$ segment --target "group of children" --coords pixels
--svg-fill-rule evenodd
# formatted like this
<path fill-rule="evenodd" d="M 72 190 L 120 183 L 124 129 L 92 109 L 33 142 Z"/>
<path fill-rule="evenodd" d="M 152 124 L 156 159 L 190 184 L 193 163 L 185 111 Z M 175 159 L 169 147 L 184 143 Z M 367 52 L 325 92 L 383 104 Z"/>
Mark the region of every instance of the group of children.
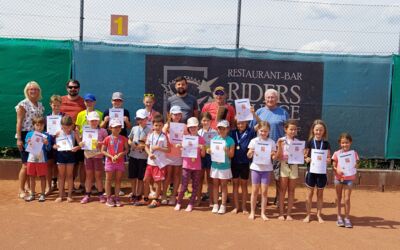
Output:
<path fill-rule="evenodd" d="M 279 164 L 279 220 L 293 220 L 292 213 L 296 181 L 299 177 L 297 164 L 289 164 L 290 145 L 299 141 L 296 137 L 297 131 L 297 124 L 295 120 L 288 120 L 284 125 L 285 136 L 275 142 L 269 137 L 270 127 L 268 121 L 260 121 L 253 111 L 257 124 L 253 129 L 245 120 L 236 122 L 236 128 L 232 130 L 228 120 L 219 120 L 216 129 L 211 128 L 211 115 L 206 112 L 201 114 L 200 121 L 195 117 L 190 118 L 182 125 L 182 109 L 178 106 L 172 106 L 165 123 L 163 117 L 153 109 L 154 95 L 146 93 L 143 101 L 145 107 L 136 111 L 136 125 L 132 127 L 129 134 L 125 130 L 131 127 L 129 117 L 124 117 L 124 124 L 118 119 L 107 116 L 102 120 L 103 113 L 94 109 L 95 96 L 88 94 L 84 97 L 87 109 L 80 113 L 75 125 L 69 115 L 60 114 L 59 109 L 61 102 L 59 96 L 51 96 L 52 115 L 61 115 L 61 129 L 52 136 L 44 132 L 46 120 L 42 117 L 33 118 L 34 130 L 26 136 L 26 148 L 30 144 L 33 133 L 38 132 L 42 134 L 43 146 L 38 156 L 30 153 L 27 165 L 31 191 L 26 200 L 31 201 L 35 199 L 35 176 L 39 176 L 41 181 L 41 193 L 38 201 L 45 201 L 46 178 L 51 167 L 47 162 L 47 156 L 51 155 L 57 164 L 59 196 L 55 201 L 60 203 L 65 197 L 64 185 L 66 181 L 68 189 L 67 202 L 73 201 L 72 195 L 74 178 L 73 171 L 76 162 L 75 153 L 84 149 L 84 163 L 86 176 L 85 193 L 81 201 L 82 205 L 91 201 L 91 190 L 94 182 L 99 194 L 99 201 L 111 207 L 121 207 L 120 192 L 121 180 L 125 167 L 125 160 L 128 160 L 128 177 L 131 181 L 130 204 L 137 206 L 145 205 L 152 209 L 162 205 L 173 205 L 176 211 L 182 210 L 183 198 L 188 191 L 188 186 L 191 182 L 191 194 L 185 211 L 190 212 L 203 201 L 208 200 L 212 213 L 221 214 L 226 213 L 228 196 L 228 181 L 233 180 L 233 213 L 242 212 L 249 215 L 249 219 L 255 219 L 258 195 L 261 194 L 261 219 L 268 220 L 266 212 L 268 191 L 274 165 Z M 327 183 L 327 171 L 316 173 L 312 167 L 316 158 L 313 153 L 318 152 L 325 156 L 326 165 L 333 162 L 338 209 L 337 226 L 352 228 L 349 217 L 350 211 L 350 196 L 355 175 L 344 175 L 340 159 L 344 153 L 351 151 L 352 137 L 346 133 L 340 134 L 339 141 L 340 149 L 331 156 L 330 145 L 327 139 L 327 125 L 321 120 L 315 120 L 311 127 L 309 137 L 304 148 L 304 162 L 308 165 L 304 183 L 307 187 L 306 216 L 303 221 L 309 222 L 315 186 L 317 190 L 317 219 L 322 224 L 323 191 Z M 171 125 L 182 127 L 184 135 L 196 140 L 197 156 L 181 156 L 186 146 L 171 133 Z M 97 137 L 91 148 L 87 149 L 82 137 L 84 127 L 96 130 Z M 225 156 L 224 161 L 212 161 L 213 150 L 212 143 L 222 145 Z M 248 180 L 251 175 L 250 212 L 247 208 L 248 194 Z M 343 190 L 344 196 L 345 217 L 343 221 L 341 205 Z M 63 142 L 70 145 L 69 150 L 59 150 Z M 114 103 L 118 98 L 112 98 L 113 107 L 122 108 L 121 103 Z M 204 195 L 202 190 L 204 178 L 207 183 L 207 191 Z M 354 151 L 354 165 L 357 166 L 358 156 Z M 287 209 L 285 213 L 285 201 L 286 191 L 288 195 Z M 105 192 L 103 185 L 103 174 L 105 170 Z M 114 179 L 114 195 L 112 195 L 112 183 Z M 242 192 L 239 198 L 239 187 Z M 261 159 L 259 153 L 264 154 Z"/>

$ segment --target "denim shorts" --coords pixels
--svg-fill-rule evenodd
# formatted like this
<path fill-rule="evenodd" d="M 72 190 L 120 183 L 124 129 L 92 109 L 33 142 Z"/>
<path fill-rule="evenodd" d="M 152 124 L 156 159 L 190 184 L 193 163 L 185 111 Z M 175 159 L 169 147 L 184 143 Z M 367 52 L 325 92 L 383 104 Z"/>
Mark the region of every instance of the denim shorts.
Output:
<path fill-rule="evenodd" d="M 350 187 L 354 186 L 353 185 L 353 180 L 345 180 L 339 181 L 341 180 L 334 179 L 334 184 L 336 185 L 340 184 Z"/>

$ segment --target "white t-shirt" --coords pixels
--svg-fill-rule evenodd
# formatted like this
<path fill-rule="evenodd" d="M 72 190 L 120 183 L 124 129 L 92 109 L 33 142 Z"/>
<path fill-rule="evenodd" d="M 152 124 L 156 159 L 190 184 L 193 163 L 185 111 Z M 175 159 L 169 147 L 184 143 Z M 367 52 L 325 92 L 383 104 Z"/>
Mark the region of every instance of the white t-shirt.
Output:
<path fill-rule="evenodd" d="M 260 142 L 267 143 L 271 145 L 271 152 L 276 151 L 276 145 L 274 141 L 270 138 L 266 139 L 268 140 L 263 140 L 259 137 L 256 137 L 251 140 L 248 147 L 250 149 L 254 149 L 255 147 L 256 142 Z M 272 171 L 273 169 L 273 168 L 272 159 L 270 164 L 256 164 L 253 162 L 251 163 L 250 168 L 250 169 L 258 171 Z"/>
<path fill-rule="evenodd" d="M 151 130 L 147 125 L 143 128 L 139 126 L 134 126 L 131 131 L 128 137 L 132 142 L 132 144 L 137 144 L 146 143 L 146 140 L 147 136 L 151 131 Z M 131 147 L 130 151 L 129 156 L 133 158 L 140 159 L 147 159 L 148 156 L 144 149 L 142 150 L 136 149 L 132 149 Z"/>
<path fill-rule="evenodd" d="M 147 136 L 146 143 L 150 148 L 151 150 L 151 147 L 157 145 L 161 147 L 166 148 L 168 147 L 168 140 L 165 134 L 163 133 L 156 135 L 155 132 L 153 132 Z M 148 165 L 157 166 L 157 165 L 153 160 L 148 157 L 147 162 Z M 164 152 L 160 151 L 159 151 L 160 153 L 165 154 Z"/>

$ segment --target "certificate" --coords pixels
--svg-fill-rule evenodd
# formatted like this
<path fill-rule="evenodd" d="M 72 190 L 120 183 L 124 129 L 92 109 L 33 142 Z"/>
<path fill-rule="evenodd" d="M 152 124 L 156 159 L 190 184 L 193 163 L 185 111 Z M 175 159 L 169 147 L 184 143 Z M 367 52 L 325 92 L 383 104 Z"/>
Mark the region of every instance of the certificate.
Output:
<path fill-rule="evenodd" d="M 61 118 L 63 118 L 59 115 L 48 115 L 46 119 L 47 133 L 54 136 L 56 133 L 57 132 L 61 130 Z"/>
<path fill-rule="evenodd" d="M 84 150 L 95 150 L 97 149 L 98 137 L 98 129 L 86 128 L 84 128 L 83 130 L 82 139 L 83 143 L 84 141 L 84 146 L 81 148 Z"/>
<path fill-rule="evenodd" d="M 254 151 L 253 159 L 253 163 L 261 165 L 270 165 L 272 164 L 271 159 L 271 151 L 272 145 L 269 144 L 271 143 L 257 141 L 255 144 Z"/>
<path fill-rule="evenodd" d="M 206 146 L 209 146 L 212 139 L 213 138 L 216 136 L 217 136 L 217 132 L 215 131 L 211 131 L 207 132 L 204 132 L 202 136 L 204 138 Z"/>
<path fill-rule="evenodd" d="M 310 171 L 311 173 L 322 174 L 326 174 L 327 166 L 327 158 L 328 150 L 325 150 L 311 149 L 311 156 Z"/>
<path fill-rule="evenodd" d="M 26 151 L 34 155 L 39 155 L 42 150 L 43 145 L 43 141 L 46 137 L 47 136 L 39 132 L 35 131 L 32 136 L 29 140 L 28 147 L 27 145 Z"/>
<path fill-rule="evenodd" d="M 166 154 L 160 151 L 157 150 L 152 153 L 155 155 L 155 159 L 153 159 L 154 162 L 160 169 L 163 168 L 171 163 L 171 159 L 170 161 L 166 156 Z"/>
<path fill-rule="evenodd" d="M 169 136 L 171 143 L 176 144 L 182 143 L 185 126 L 185 124 L 184 123 L 180 123 L 170 122 L 169 132 Z"/>
<path fill-rule="evenodd" d="M 305 141 L 292 141 L 292 143 L 288 145 L 288 164 L 304 164 L 304 155 Z"/>
<path fill-rule="evenodd" d="M 113 108 L 109 109 L 109 114 L 110 120 L 113 119 L 117 119 L 121 122 L 122 126 L 123 129 L 124 127 L 124 109 L 120 108 Z"/>
<path fill-rule="evenodd" d="M 60 151 L 71 151 L 73 147 L 72 142 L 69 137 L 70 136 L 63 135 L 59 135 L 61 136 L 56 137 L 56 145 L 58 146 L 57 150 Z"/>
<path fill-rule="evenodd" d="M 183 136 L 182 147 L 182 157 L 195 158 L 199 157 L 198 156 L 198 152 L 199 142 L 198 144 L 199 139 L 198 136 L 193 136 L 185 135 Z"/>
<path fill-rule="evenodd" d="M 225 152 L 226 142 L 222 140 L 211 140 L 210 144 L 211 156 L 211 160 L 218 163 L 225 163 Z"/>
<path fill-rule="evenodd" d="M 341 153 L 338 157 L 338 163 L 340 168 L 343 173 L 344 176 L 352 176 L 356 174 L 356 160 L 355 153 L 352 149 L 351 151 Z"/>
<path fill-rule="evenodd" d="M 237 99 L 239 100 L 235 100 L 235 104 L 237 121 L 248 121 L 253 120 L 253 115 L 250 110 L 250 103 L 249 99 Z"/>

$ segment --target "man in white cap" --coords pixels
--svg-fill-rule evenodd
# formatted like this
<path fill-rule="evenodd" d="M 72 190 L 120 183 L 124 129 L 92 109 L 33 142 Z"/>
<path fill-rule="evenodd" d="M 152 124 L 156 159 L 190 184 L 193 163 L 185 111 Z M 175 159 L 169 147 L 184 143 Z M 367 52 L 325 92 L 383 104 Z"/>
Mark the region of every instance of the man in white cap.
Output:
<path fill-rule="evenodd" d="M 124 125 L 122 129 L 120 134 L 126 137 L 128 136 L 127 131 L 129 129 L 132 127 L 130 120 L 130 115 L 128 110 L 124 108 L 123 107 L 123 100 L 124 102 L 123 94 L 120 92 L 114 92 L 112 95 L 112 101 L 111 99 L 112 107 L 112 108 L 117 109 L 123 109 L 124 123 Z M 110 114 L 110 109 L 108 109 L 104 111 L 103 116 L 103 122 L 101 122 L 100 127 L 103 128 L 108 128 L 109 123 L 110 119 L 109 112 Z"/>

